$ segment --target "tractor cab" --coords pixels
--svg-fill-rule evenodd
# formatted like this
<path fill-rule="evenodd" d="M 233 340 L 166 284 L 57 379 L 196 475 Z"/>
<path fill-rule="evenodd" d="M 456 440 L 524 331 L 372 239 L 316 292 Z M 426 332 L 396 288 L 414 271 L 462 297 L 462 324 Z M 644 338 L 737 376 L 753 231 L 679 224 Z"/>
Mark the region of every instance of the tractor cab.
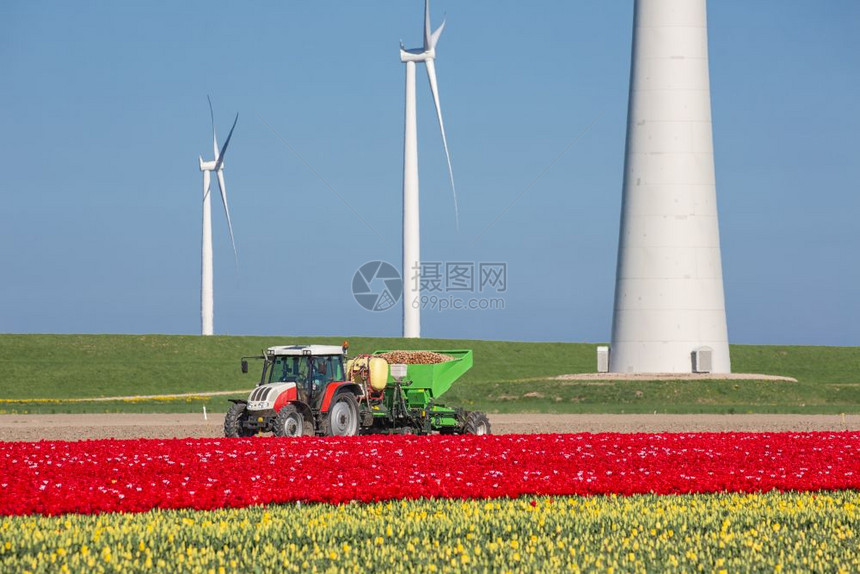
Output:
<path fill-rule="evenodd" d="M 313 348 L 318 346 L 309 347 L 275 347 L 267 350 L 263 371 L 259 385 L 271 385 L 281 383 L 295 383 L 298 400 L 317 409 L 328 384 L 344 380 L 343 350 L 334 346 L 338 353 L 331 353 L 331 349 Z M 295 351 L 311 351 L 299 354 Z"/>

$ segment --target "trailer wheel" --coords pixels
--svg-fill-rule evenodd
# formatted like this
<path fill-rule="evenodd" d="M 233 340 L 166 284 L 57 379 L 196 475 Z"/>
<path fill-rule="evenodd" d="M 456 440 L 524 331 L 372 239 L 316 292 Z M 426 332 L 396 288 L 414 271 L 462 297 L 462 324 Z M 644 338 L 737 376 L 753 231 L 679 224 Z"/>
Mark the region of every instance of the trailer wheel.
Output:
<path fill-rule="evenodd" d="M 301 412 L 298 411 L 294 405 L 289 404 L 282 407 L 275 419 L 273 423 L 273 432 L 275 436 L 284 437 L 296 437 L 305 435 L 307 429 L 305 420 Z"/>
<path fill-rule="evenodd" d="M 242 423 L 247 417 L 245 403 L 233 403 L 225 417 L 224 428 L 225 436 L 234 438 L 243 437 L 248 437 L 253 436 L 254 432 L 244 427 Z"/>
<path fill-rule="evenodd" d="M 472 411 L 467 414 L 463 430 L 463 434 L 482 435 L 491 434 L 491 426 L 488 418 L 484 413 L 477 411 Z"/>
<path fill-rule="evenodd" d="M 355 397 L 353 393 L 348 391 L 337 394 L 330 408 L 323 421 L 323 434 L 327 436 L 352 436 L 357 434 L 359 426 L 358 405 Z"/>

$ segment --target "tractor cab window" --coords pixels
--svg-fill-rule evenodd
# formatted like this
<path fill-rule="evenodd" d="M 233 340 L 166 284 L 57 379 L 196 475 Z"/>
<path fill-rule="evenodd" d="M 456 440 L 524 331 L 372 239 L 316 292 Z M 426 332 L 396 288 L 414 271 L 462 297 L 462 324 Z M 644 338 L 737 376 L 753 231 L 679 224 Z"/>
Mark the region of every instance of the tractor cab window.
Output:
<path fill-rule="evenodd" d="M 321 397 L 329 383 L 336 382 L 344 380 L 344 374 L 342 357 L 338 355 L 319 356 L 299 355 L 275 356 L 270 365 L 267 378 L 263 378 L 269 383 L 292 382 L 296 383 L 299 399 L 309 404 L 313 404 Z"/>
<path fill-rule="evenodd" d="M 332 365 L 332 357 L 328 356 L 320 356 L 312 358 L 313 371 L 312 375 L 314 385 L 325 385 L 338 379 L 334 379 L 335 371 Z"/>
<path fill-rule="evenodd" d="M 269 383 L 284 382 L 290 382 L 303 383 L 307 381 L 308 370 L 307 359 L 301 356 L 278 356 L 273 360 L 270 372 Z"/>
<path fill-rule="evenodd" d="M 341 356 L 329 356 L 330 366 L 330 371 L 332 375 L 332 381 L 341 381 L 345 380 L 343 368 L 343 364 Z"/>
<path fill-rule="evenodd" d="M 306 385 L 310 379 L 309 372 L 310 371 L 308 358 L 304 357 L 296 357 L 297 363 L 298 374 L 297 381 L 300 386 Z"/>

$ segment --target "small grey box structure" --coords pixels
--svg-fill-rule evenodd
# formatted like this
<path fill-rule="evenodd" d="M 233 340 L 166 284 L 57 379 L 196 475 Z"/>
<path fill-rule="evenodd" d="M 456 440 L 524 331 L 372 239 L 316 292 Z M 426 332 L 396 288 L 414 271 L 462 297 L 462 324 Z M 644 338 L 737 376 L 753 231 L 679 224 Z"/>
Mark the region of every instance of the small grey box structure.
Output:
<path fill-rule="evenodd" d="M 390 365 L 390 374 L 395 380 L 400 381 L 407 376 L 407 365 L 405 364 L 397 363 Z"/>
<path fill-rule="evenodd" d="M 712 370 L 712 357 L 713 351 L 711 347 L 704 346 L 696 349 L 693 353 L 693 373 L 710 373 Z"/>
<path fill-rule="evenodd" d="M 597 373 L 605 373 L 609 372 L 609 358 L 610 348 L 607 346 L 597 346 Z"/>

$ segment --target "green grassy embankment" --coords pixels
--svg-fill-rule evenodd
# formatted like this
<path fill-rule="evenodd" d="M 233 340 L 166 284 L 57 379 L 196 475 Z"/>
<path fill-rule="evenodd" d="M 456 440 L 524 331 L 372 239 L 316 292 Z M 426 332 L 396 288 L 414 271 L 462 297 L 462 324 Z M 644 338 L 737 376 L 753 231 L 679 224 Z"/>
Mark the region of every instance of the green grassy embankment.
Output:
<path fill-rule="evenodd" d="M 529 343 L 457 340 L 368 338 L 350 337 L 351 355 L 382 349 L 474 349 L 474 366 L 443 398 L 448 404 L 494 412 L 599 413 L 860 413 L 860 347 L 731 346 L 733 372 L 781 375 L 797 378 L 797 383 L 773 381 L 611 381 L 558 381 L 551 378 L 562 374 L 594 372 L 596 344 L 560 343 Z M 175 398 L 115 402 L 67 402 L 62 400 L 134 395 L 154 395 L 244 390 L 232 396 L 244 397 L 257 380 L 258 365 L 251 361 L 252 374 L 241 375 L 238 359 L 271 345 L 300 343 L 341 344 L 343 338 L 297 337 L 118 335 L 0 335 L 0 413 L 143 412 L 199 412 L 204 405 L 211 411 L 225 411 L 229 396 Z"/>

